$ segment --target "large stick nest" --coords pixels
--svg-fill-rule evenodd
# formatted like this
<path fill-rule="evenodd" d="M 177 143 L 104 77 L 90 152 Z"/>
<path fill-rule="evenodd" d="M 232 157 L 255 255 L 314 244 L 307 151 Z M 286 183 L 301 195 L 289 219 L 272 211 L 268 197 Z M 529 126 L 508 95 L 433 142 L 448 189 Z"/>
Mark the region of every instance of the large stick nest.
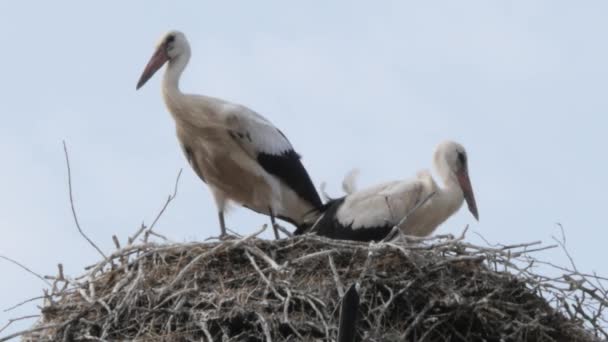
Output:
<path fill-rule="evenodd" d="M 359 243 L 306 236 L 275 241 L 260 240 L 253 236 L 221 242 L 175 244 L 146 242 L 122 247 L 99 263 L 88 268 L 85 274 L 75 280 L 65 277 L 62 271 L 55 277 L 52 292 L 47 295 L 40 322 L 27 333 L 25 340 L 46 341 L 94 340 L 101 341 L 133 340 L 158 341 L 332 341 L 337 337 L 341 298 L 350 284 L 358 284 L 360 302 L 357 329 L 359 336 L 366 341 L 595 341 L 604 334 L 605 318 L 602 314 L 606 297 L 600 288 L 591 288 L 584 275 L 569 273 L 563 277 L 547 278 L 533 273 L 529 253 L 543 249 L 535 243 L 507 246 L 479 247 L 463 241 L 462 237 L 440 236 L 428 239 L 405 238 L 393 243 Z"/>

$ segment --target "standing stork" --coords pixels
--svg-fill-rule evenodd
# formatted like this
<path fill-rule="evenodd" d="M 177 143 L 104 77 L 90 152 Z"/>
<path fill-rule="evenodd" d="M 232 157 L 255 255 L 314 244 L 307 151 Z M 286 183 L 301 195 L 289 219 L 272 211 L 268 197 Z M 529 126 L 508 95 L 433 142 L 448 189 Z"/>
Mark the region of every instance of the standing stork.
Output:
<path fill-rule="evenodd" d="M 137 84 L 137 89 L 141 88 L 164 64 L 168 63 L 162 82 L 162 93 L 165 103 L 175 122 L 178 140 L 189 163 L 195 172 L 210 188 L 217 206 L 222 239 L 227 235 L 224 214 L 228 201 L 233 201 L 257 212 L 269 215 L 274 229 L 275 237 L 279 238 L 275 217 L 282 219 L 302 228 L 318 217 L 322 203 L 314 186 L 298 155 L 284 134 L 266 119 L 247 107 L 209 96 L 185 94 L 179 89 L 179 80 L 191 56 L 190 46 L 184 34 L 177 30 L 165 34 L 145 68 Z"/>
<path fill-rule="evenodd" d="M 381 184 L 349 194 L 342 198 L 333 200 L 326 204 L 326 209 L 312 229 L 314 233 L 331 238 L 364 241 L 378 241 L 386 237 L 393 227 L 401 223 L 400 229 L 405 235 L 428 236 L 442 223 L 457 211 L 465 200 L 472 215 L 478 220 L 478 212 L 468 172 L 467 154 L 463 146 L 455 142 L 447 141 L 438 145 L 434 154 L 434 166 L 441 177 L 445 186 L 440 188 L 427 170 L 419 172 L 416 179 L 409 181 L 395 181 Z M 303 230 L 298 230 L 295 234 L 301 234 Z M 405 215 L 409 215 L 406 220 L 402 221 Z"/>

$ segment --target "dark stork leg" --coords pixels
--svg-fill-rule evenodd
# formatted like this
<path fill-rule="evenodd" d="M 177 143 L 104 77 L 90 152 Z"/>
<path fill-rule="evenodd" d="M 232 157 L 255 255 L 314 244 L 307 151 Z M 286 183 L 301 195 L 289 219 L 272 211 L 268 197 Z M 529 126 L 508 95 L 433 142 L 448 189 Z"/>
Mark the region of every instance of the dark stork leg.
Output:
<path fill-rule="evenodd" d="M 221 232 L 220 236 L 220 240 L 225 238 L 227 235 L 227 230 L 225 224 L 224 214 L 223 211 L 218 211 L 218 214 Z"/>
<path fill-rule="evenodd" d="M 280 239 L 279 233 L 277 225 L 274 214 L 271 208 L 269 208 L 269 210 L 271 222 L 275 236 L 275 239 L 278 240 Z"/>

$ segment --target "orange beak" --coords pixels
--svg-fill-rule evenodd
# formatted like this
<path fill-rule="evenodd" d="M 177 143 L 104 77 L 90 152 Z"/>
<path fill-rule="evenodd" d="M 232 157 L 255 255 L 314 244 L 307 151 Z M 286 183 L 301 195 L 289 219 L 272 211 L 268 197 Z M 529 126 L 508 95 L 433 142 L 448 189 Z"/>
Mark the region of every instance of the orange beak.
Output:
<path fill-rule="evenodd" d="M 466 168 L 464 168 L 457 174 L 457 178 L 461 188 L 466 202 L 469 210 L 476 219 L 476 220 L 480 220 L 479 219 L 478 211 L 472 187 L 469 177 L 468 172 Z"/>
<path fill-rule="evenodd" d="M 136 90 L 140 89 L 168 60 L 169 58 L 166 53 L 165 45 L 161 44 L 150 59 L 143 72 L 141 75 L 136 87 Z"/>

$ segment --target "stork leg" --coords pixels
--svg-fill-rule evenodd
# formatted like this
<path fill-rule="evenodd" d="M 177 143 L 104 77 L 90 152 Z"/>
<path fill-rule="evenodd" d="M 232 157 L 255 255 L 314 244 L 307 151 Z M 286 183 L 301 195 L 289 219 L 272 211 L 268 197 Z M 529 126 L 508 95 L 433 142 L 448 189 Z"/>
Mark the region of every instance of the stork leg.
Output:
<path fill-rule="evenodd" d="M 275 239 L 278 240 L 280 239 L 279 233 L 277 225 L 274 214 L 272 211 L 273 210 L 269 208 L 269 210 L 271 222 L 275 236 Z"/>
<path fill-rule="evenodd" d="M 224 214 L 225 213 L 221 210 L 218 211 L 218 216 L 220 225 L 221 233 L 218 237 L 211 237 L 206 240 L 214 239 L 218 239 L 222 241 L 228 240 L 237 238 L 234 235 L 228 234 L 228 230 L 225 224 Z"/>
<path fill-rule="evenodd" d="M 224 214 L 223 211 L 218 211 L 219 222 L 220 224 L 221 233 L 219 238 L 222 239 L 224 239 L 227 235 L 227 230 L 225 224 Z"/>

